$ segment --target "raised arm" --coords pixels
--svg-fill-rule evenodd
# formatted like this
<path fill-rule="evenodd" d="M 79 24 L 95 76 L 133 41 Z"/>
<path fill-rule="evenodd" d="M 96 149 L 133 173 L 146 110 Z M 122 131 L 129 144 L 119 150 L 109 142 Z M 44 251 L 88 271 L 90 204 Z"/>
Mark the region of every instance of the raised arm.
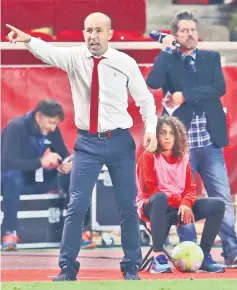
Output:
<path fill-rule="evenodd" d="M 146 80 L 146 82 L 149 88 L 153 89 L 157 89 L 161 88 L 166 84 L 167 80 L 167 72 L 166 68 L 169 63 L 173 53 L 174 49 L 176 49 L 173 44 L 176 40 L 174 36 L 172 35 L 167 35 L 162 41 L 162 50 L 159 55 L 155 60 L 154 64 Z"/>
<path fill-rule="evenodd" d="M 167 70 L 166 72 L 167 63 L 169 63 L 169 58 L 173 57 L 169 53 L 162 51 L 161 51 L 159 56 L 157 57 L 156 58 L 153 66 L 147 77 L 146 82 L 149 88 L 153 89 L 157 89 L 162 88 L 165 84 L 167 80 Z"/>
<path fill-rule="evenodd" d="M 55 47 L 42 40 L 32 37 L 28 34 L 27 34 L 13 26 L 8 24 L 5 25 L 12 31 L 8 34 L 9 42 L 14 43 L 20 42 L 24 43 L 28 50 L 37 58 L 48 64 L 53 65 L 65 71 L 68 71 L 72 66 L 72 61 L 69 49 L 67 48 L 61 48 Z"/>

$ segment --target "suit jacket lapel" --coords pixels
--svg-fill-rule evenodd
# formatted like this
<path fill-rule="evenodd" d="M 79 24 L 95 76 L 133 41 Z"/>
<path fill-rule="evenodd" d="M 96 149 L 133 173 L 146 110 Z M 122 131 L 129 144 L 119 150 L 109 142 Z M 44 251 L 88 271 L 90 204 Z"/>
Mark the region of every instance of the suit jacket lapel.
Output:
<path fill-rule="evenodd" d="M 186 74 L 185 65 L 184 61 L 181 57 L 181 56 L 180 52 L 176 49 L 174 55 L 175 56 L 174 59 L 173 69 L 176 70 L 176 67 L 178 71 L 175 72 L 178 73 L 179 77 L 180 77 L 180 81 L 185 79 L 183 79 L 183 76 L 187 75 Z"/>
<path fill-rule="evenodd" d="M 182 60 L 180 52 L 176 49 L 174 53 L 175 59 L 174 57 L 176 67 L 180 68 L 182 71 L 183 72 L 185 70 L 183 58 Z"/>
<path fill-rule="evenodd" d="M 204 73 L 204 69 L 205 61 L 206 63 L 207 59 L 206 60 L 203 54 L 202 51 L 201 51 L 197 49 L 196 53 L 196 57 L 195 64 L 196 68 L 197 84 L 199 84 L 199 80 L 202 80 L 203 77 L 205 77 Z"/>

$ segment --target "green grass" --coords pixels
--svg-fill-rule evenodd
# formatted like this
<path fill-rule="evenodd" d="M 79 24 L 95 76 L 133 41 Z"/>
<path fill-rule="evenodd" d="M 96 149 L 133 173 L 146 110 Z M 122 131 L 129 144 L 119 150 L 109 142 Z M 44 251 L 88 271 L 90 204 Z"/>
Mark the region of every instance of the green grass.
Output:
<path fill-rule="evenodd" d="M 230 280 L 224 279 L 226 280 L 173 280 L 139 281 L 107 281 L 85 282 L 60 282 L 54 283 L 50 282 L 48 283 L 44 282 L 38 283 L 40 282 L 20 283 L 22 282 L 14 283 L 9 282 L 7 283 L 2 283 L 2 290 L 75 290 L 73 289 L 82 290 L 131 290 L 135 288 L 137 290 L 211 290 L 209 289 L 218 290 L 232 290 L 237 289 L 237 280 Z"/>

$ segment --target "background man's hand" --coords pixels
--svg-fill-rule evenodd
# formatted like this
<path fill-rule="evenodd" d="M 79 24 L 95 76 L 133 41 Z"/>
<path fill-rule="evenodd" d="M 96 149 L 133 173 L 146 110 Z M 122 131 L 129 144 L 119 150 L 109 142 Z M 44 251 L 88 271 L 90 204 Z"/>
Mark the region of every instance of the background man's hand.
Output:
<path fill-rule="evenodd" d="M 171 108 L 175 106 L 183 104 L 185 100 L 182 93 L 180 92 L 175 92 L 175 93 L 166 97 L 165 104 L 166 106 Z"/>
<path fill-rule="evenodd" d="M 48 152 L 46 155 L 45 153 L 41 159 L 41 163 L 43 168 L 57 168 L 59 165 L 59 161 L 63 160 L 62 159 L 61 156 L 57 153 L 52 152 Z"/>
<path fill-rule="evenodd" d="M 168 35 L 164 37 L 162 41 L 162 48 L 168 47 L 173 49 L 177 49 L 176 48 L 173 44 L 174 41 L 176 41 L 175 37 L 172 35 Z"/>
<path fill-rule="evenodd" d="M 31 37 L 29 34 L 27 34 L 20 30 L 15 27 L 8 24 L 5 25 L 12 31 L 8 34 L 8 38 L 11 43 L 15 43 L 20 42 L 28 43 L 30 41 Z"/>
<path fill-rule="evenodd" d="M 71 172 L 72 166 L 72 159 L 70 155 L 69 157 L 65 158 L 61 164 L 57 169 L 60 173 L 65 174 L 69 174 Z"/>

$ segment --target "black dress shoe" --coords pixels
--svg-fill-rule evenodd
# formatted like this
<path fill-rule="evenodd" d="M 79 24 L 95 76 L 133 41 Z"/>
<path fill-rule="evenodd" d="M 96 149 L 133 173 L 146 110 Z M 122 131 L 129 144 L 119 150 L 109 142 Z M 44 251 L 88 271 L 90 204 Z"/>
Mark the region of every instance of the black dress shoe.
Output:
<path fill-rule="evenodd" d="M 71 281 L 75 281 L 78 279 L 76 278 L 78 271 L 79 273 L 79 269 L 80 265 L 79 262 L 75 262 L 75 266 L 73 267 L 69 267 L 66 265 L 62 268 L 60 273 L 55 277 L 53 279 L 54 282 Z"/>
<path fill-rule="evenodd" d="M 127 273 L 123 273 L 124 280 L 140 280 L 140 279 L 137 273 L 131 273 L 125 272 Z"/>
<path fill-rule="evenodd" d="M 125 280 L 140 280 L 139 276 L 138 275 L 137 269 L 133 269 L 133 268 L 131 269 L 127 269 L 123 271 L 122 272 L 124 279 Z"/>

